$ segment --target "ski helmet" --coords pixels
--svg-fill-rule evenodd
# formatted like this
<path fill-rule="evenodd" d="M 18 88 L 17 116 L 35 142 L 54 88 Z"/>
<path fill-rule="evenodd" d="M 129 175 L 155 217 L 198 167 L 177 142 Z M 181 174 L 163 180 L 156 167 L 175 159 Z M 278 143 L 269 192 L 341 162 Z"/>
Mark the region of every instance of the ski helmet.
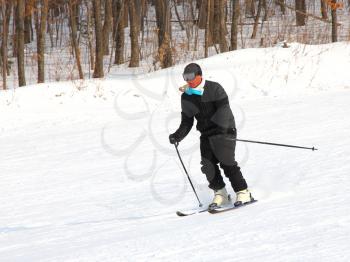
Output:
<path fill-rule="evenodd" d="M 201 68 L 198 64 L 194 63 L 189 63 L 185 68 L 183 73 L 183 77 L 185 81 L 191 81 L 198 75 L 202 76 L 202 72 Z"/>

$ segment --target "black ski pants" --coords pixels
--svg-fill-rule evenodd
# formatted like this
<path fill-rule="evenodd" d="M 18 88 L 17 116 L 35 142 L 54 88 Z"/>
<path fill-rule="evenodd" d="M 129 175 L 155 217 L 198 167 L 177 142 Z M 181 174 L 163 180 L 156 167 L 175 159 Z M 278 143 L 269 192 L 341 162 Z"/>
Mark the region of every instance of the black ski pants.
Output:
<path fill-rule="evenodd" d="M 223 170 L 225 175 L 229 180 L 234 191 L 237 192 L 242 190 L 247 189 L 247 184 L 241 172 L 240 168 L 235 160 L 235 151 L 236 141 L 232 140 L 237 136 L 234 134 L 220 134 L 207 137 L 202 135 L 200 139 L 201 163 L 202 167 L 200 168 L 205 175 L 209 183 L 209 188 L 216 190 L 222 189 L 225 185 L 218 165 L 218 163 Z"/>

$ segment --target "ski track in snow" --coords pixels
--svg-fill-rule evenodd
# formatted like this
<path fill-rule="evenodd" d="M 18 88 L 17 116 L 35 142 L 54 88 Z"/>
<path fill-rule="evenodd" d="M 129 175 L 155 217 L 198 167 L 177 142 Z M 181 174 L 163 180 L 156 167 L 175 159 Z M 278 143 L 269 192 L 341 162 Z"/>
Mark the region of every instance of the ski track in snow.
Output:
<path fill-rule="evenodd" d="M 179 97 L 175 86 L 182 82 L 176 78 L 166 88 L 161 87 L 169 71 L 164 70 L 137 82 L 150 87 L 154 98 L 146 98 L 126 80 L 109 79 L 98 83 L 98 92 L 94 88 L 96 82 L 91 81 L 83 91 L 73 92 L 69 84 L 56 83 L 17 89 L 14 98 L 8 93 L 0 99 L 0 156 L 0 261 L 210 261 L 217 259 L 224 261 L 350 261 L 348 245 L 350 240 L 349 173 L 350 135 L 349 77 L 345 75 L 340 79 L 329 79 L 325 86 L 334 84 L 334 89 L 319 89 L 320 85 L 294 91 L 291 84 L 284 90 L 262 88 L 263 94 L 237 72 L 237 83 L 241 87 L 231 103 L 239 128 L 238 138 L 317 147 L 318 151 L 312 151 L 243 143 L 237 143 L 237 158 L 242 164 L 242 170 L 258 203 L 241 209 L 214 215 L 205 213 L 182 218 L 176 216 L 175 211 L 196 207 L 196 201 L 177 160 L 174 148 L 168 144 L 168 135 L 179 123 L 178 115 L 166 125 L 170 113 L 179 109 Z M 202 201 L 209 204 L 211 194 L 199 167 L 198 132 L 194 130 L 179 146 Z M 264 50 L 254 49 L 214 57 L 200 61 L 209 68 L 243 53 L 250 55 Z M 313 57 L 320 50 L 327 58 L 333 50 L 336 56 L 341 44 L 307 48 Z M 274 54 L 276 66 L 285 63 L 286 53 L 279 58 L 280 52 L 297 52 L 271 48 L 264 51 L 267 58 Z M 305 72 L 304 79 L 298 79 L 302 83 L 311 76 Z M 249 62 L 242 61 L 242 73 Z M 257 71 L 262 70 L 262 62 L 256 64 Z M 345 50 L 350 54 L 349 45 L 342 44 Z M 257 76 L 252 76 L 251 82 L 258 83 Z M 312 66 L 322 71 L 322 64 Z M 268 75 L 260 83 L 268 82 Z"/>

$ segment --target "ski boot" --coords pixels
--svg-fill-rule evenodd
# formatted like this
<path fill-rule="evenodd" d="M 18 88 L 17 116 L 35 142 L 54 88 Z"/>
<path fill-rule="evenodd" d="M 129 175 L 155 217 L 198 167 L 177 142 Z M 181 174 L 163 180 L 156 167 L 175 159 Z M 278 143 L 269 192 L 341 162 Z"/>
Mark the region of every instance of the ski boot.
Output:
<path fill-rule="evenodd" d="M 225 187 L 219 190 L 214 190 L 214 198 L 212 202 L 209 206 L 208 209 L 209 211 L 212 210 L 222 207 L 231 203 L 231 197 L 227 192 Z"/>
<path fill-rule="evenodd" d="M 234 204 L 235 207 L 246 204 L 250 202 L 254 201 L 254 199 L 248 189 L 244 189 L 246 190 L 243 190 L 236 192 L 236 202 Z"/>

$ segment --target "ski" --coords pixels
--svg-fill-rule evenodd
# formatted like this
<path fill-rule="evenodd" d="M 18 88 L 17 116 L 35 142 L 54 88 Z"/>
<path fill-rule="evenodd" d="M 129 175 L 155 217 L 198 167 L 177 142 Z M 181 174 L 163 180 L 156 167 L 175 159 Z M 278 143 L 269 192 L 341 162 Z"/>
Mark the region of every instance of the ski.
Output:
<path fill-rule="evenodd" d="M 232 206 L 224 208 L 221 208 L 210 210 L 207 211 L 211 214 L 216 214 L 221 213 L 232 210 L 240 208 L 254 203 L 258 201 L 256 200 L 255 199 L 250 202 L 237 206 Z"/>
<path fill-rule="evenodd" d="M 214 209 L 209 209 L 209 207 L 204 209 L 195 210 L 183 211 L 176 211 L 176 214 L 181 217 L 193 215 L 202 213 L 207 212 L 211 214 L 216 214 L 221 213 L 232 210 L 240 208 L 254 203 L 258 201 L 259 200 L 252 200 L 252 201 L 239 206 L 231 206 L 221 207 Z"/>
<path fill-rule="evenodd" d="M 176 211 L 176 214 L 181 217 L 193 215 L 206 212 L 208 211 L 208 208 L 199 210 L 185 211 Z"/>

